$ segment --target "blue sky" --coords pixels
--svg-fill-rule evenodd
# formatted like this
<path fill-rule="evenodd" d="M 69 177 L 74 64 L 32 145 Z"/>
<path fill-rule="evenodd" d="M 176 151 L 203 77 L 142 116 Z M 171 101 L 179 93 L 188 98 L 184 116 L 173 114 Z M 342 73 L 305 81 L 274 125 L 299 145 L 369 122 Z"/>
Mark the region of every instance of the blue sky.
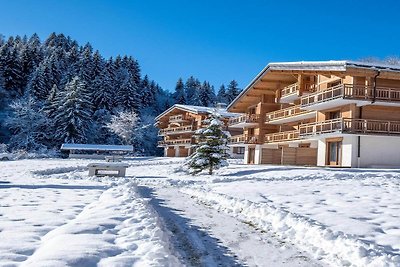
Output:
<path fill-rule="evenodd" d="M 343 59 L 357 59 L 370 56 L 383 57 L 400 54 L 400 32 L 399 21 L 400 1 L 383 0 L 379 1 L 319 1 L 315 0 L 305 1 L 219 1 L 184 1 L 168 0 L 146 1 L 58 0 L 24 1 L 18 0 L 8 1 L 2 0 L 1 5 L 0 31 L 4 36 L 38 33 L 43 41 L 51 32 L 63 33 L 77 40 L 82 44 L 89 42 L 106 57 L 126 54 L 131 55 L 138 59 L 142 67 L 142 71 L 158 82 L 165 89 L 173 90 L 177 79 L 181 77 L 186 78 L 193 75 L 202 80 L 208 80 L 218 88 L 220 84 L 236 79 L 243 88 L 268 62 L 283 61 Z"/>

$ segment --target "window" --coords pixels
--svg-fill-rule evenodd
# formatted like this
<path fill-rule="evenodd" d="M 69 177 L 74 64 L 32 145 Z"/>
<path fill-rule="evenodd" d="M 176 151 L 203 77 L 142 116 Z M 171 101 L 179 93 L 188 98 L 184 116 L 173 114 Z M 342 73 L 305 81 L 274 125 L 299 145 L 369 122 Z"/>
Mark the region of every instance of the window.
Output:
<path fill-rule="evenodd" d="M 333 111 L 328 113 L 328 119 L 337 119 L 341 117 L 341 114 L 340 110 L 336 110 L 338 111 Z"/>
<path fill-rule="evenodd" d="M 310 145 L 312 144 L 308 143 L 301 143 L 300 145 L 299 143 L 299 148 L 310 148 Z"/>

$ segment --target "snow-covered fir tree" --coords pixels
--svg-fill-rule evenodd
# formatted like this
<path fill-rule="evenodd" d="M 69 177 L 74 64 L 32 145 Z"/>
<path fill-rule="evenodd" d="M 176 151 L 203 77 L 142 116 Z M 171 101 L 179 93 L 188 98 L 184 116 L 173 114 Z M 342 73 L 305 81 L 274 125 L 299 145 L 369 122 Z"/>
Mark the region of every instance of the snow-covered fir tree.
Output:
<path fill-rule="evenodd" d="M 227 98 L 227 96 L 225 86 L 226 85 L 222 84 L 219 89 L 217 95 L 217 102 L 219 103 L 223 103 L 228 104 L 229 102 Z"/>
<path fill-rule="evenodd" d="M 90 95 L 86 89 L 85 84 L 81 82 L 79 77 L 75 76 L 67 85 L 59 98 L 58 108 L 54 117 L 56 129 L 55 135 L 60 141 L 68 143 L 82 143 L 86 142 L 87 138 L 86 132 L 90 125 L 93 106 L 90 101 Z"/>
<path fill-rule="evenodd" d="M 185 86 L 182 79 L 183 78 L 179 78 L 176 84 L 174 93 L 173 94 L 173 98 L 176 104 L 186 104 Z"/>
<path fill-rule="evenodd" d="M 229 103 L 233 101 L 239 94 L 240 93 L 240 89 L 238 87 L 238 83 L 234 80 L 232 80 L 229 84 L 227 88 L 226 94 L 227 96 L 227 103 Z"/>
<path fill-rule="evenodd" d="M 114 144 L 122 142 L 120 137 L 108 131 L 105 125 L 121 110 L 134 111 L 140 115 L 140 129 L 145 129 L 136 132 L 134 143 L 135 147 L 142 147 L 141 153 L 149 155 L 162 154 L 162 150 L 157 148 L 157 129 L 153 127 L 151 121 L 156 116 L 176 103 L 196 105 L 212 105 L 207 92 L 213 86 L 207 82 L 201 82 L 193 76 L 185 81 L 181 79 L 177 85 L 179 94 L 165 90 L 148 76 L 142 75 L 139 63 L 132 56 L 118 56 L 106 59 L 88 43 L 82 46 L 70 37 L 63 34 L 52 33 L 49 37 L 42 42 L 37 34 L 30 36 L 0 37 L 0 143 L 8 143 L 10 150 L 22 148 L 15 141 L 16 128 L 4 123 L 5 118 L 16 118 L 20 116 L 17 110 L 11 107 L 11 103 L 20 100 L 24 102 L 31 101 L 33 109 L 39 116 L 31 118 L 44 123 L 44 138 L 34 138 L 38 146 L 25 145 L 25 149 L 34 150 L 40 147 L 57 148 L 68 138 L 64 134 L 70 133 L 74 138 L 74 142 L 93 142 L 103 144 Z M 76 103 L 76 109 L 83 111 L 78 113 L 71 113 L 70 118 L 82 116 L 75 124 L 84 123 L 85 127 L 69 131 L 63 130 L 68 120 L 67 112 L 65 107 L 66 103 Z M 73 100 L 73 94 L 69 88 L 71 82 L 77 75 L 84 86 L 84 104 L 80 105 L 77 99 Z M 190 103 L 186 97 L 188 92 L 190 96 Z"/>
<path fill-rule="evenodd" d="M 199 92 L 201 85 L 200 81 L 192 76 L 190 76 L 187 80 L 185 84 L 185 93 L 187 101 L 186 100 L 187 103 L 186 104 L 198 106 L 202 105 L 201 104 L 199 97 Z"/>
<path fill-rule="evenodd" d="M 227 150 L 228 136 L 223 129 L 224 125 L 220 119 L 220 115 L 215 112 L 204 122 L 207 123 L 207 127 L 196 131 L 195 136 L 197 143 L 194 153 L 186 159 L 185 165 L 188 169 L 189 173 L 193 174 L 197 174 L 207 169 L 208 174 L 212 175 L 214 170 L 215 170 L 228 165 L 227 159 L 228 155 Z"/>
<path fill-rule="evenodd" d="M 215 95 L 214 88 L 206 81 L 205 80 L 199 90 L 199 99 L 201 106 L 210 107 L 210 106 L 214 106 L 216 101 L 216 97 Z"/>

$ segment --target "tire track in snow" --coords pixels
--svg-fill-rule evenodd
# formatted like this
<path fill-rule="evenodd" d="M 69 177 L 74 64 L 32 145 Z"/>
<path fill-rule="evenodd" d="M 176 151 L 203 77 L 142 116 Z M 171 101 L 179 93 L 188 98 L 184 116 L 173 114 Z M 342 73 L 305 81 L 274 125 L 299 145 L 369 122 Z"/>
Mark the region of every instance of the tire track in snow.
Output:
<path fill-rule="evenodd" d="M 160 215 L 169 229 L 174 235 L 173 239 L 176 249 L 180 251 L 185 263 L 190 266 L 308 266 L 320 266 L 321 264 L 309 258 L 309 256 L 299 251 L 289 244 L 278 241 L 267 233 L 263 233 L 252 226 L 223 213 L 216 211 L 210 207 L 205 206 L 187 195 L 179 192 L 179 189 L 172 187 L 155 186 L 151 188 L 142 186 L 140 190 L 142 194 L 151 199 L 150 203 Z"/>

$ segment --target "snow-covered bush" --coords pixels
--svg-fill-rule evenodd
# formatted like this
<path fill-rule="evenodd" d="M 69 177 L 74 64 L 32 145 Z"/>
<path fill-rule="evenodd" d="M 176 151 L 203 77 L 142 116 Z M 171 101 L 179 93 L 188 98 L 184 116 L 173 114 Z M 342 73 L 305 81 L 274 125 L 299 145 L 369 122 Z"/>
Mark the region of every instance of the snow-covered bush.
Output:
<path fill-rule="evenodd" d="M 14 101 L 10 106 L 13 112 L 11 117 L 7 118 L 6 123 L 13 135 L 10 139 L 10 147 L 12 150 L 17 149 L 22 149 L 32 151 L 37 151 L 45 148 L 43 142 L 46 138 L 46 136 L 48 121 L 42 112 L 40 112 L 36 106 L 35 100 L 31 97 L 24 97 L 24 98 Z"/>
<path fill-rule="evenodd" d="M 118 115 L 112 115 L 111 120 L 106 126 L 109 130 L 119 136 L 124 144 L 129 144 L 133 141 L 138 122 L 139 119 L 137 114 L 133 111 L 121 111 L 116 114 Z"/>
<path fill-rule="evenodd" d="M 0 153 L 4 153 L 7 152 L 7 145 L 2 143 L 0 145 Z"/>
<path fill-rule="evenodd" d="M 227 135 L 223 130 L 223 123 L 220 119 L 220 117 L 215 111 L 205 122 L 208 127 L 196 130 L 195 136 L 197 143 L 194 154 L 190 155 L 185 163 L 185 164 L 190 174 L 197 174 L 205 170 L 208 170 L 208 174 L 212 175 L 214 170 L 228 165 L 227 158 L 228 157 L 227 150 L 230 149 L 226 146 L 228 142 Z"/>

